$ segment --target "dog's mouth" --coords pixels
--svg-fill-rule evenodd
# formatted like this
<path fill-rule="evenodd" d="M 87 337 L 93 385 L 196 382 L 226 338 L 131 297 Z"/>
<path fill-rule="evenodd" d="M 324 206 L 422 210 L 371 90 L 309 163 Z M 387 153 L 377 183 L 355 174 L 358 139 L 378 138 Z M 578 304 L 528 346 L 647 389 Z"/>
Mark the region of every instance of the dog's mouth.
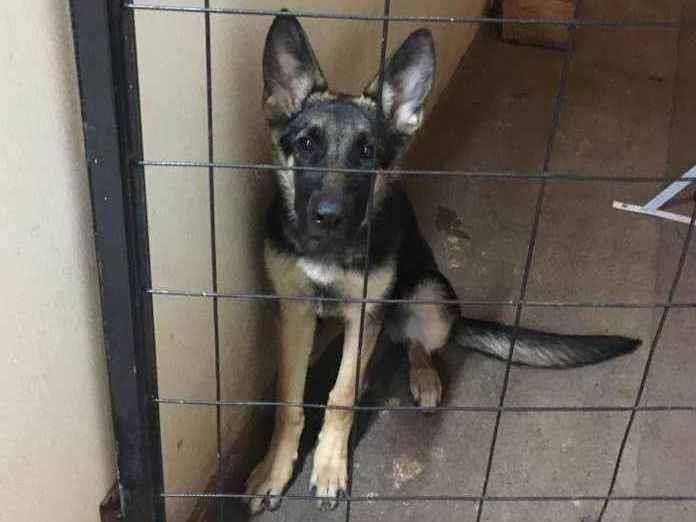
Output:
<path fill-rule="evenodd" d="M 307 236 L 304 242 L 305 244 L 305 248 L 309 251 L 325 251 L 327 252 L 344 250 L 342 249 L 351 242 L 346 238 L 344 234 L 337 234 L 314 234 Z"/>
<path fill-rule="evenodd" d="M 342 255 L 356 243 L 355 239 L 355 235 L 347 234 L 343 231 L 337 231 L 333 232 L 320 234 L 315 233 L 304 235 L 303 248 L 307 254 L 333 254 Z"/>
<path fill-rule="evenodd" d="M 300 241 L 304 254 L 314 256 L 344 259 L 362 255 L 364 251 L 365 231 L 363 227 L 359 227 L 351 233 L 344 230 L 326 234 L 306 234 Z"/>

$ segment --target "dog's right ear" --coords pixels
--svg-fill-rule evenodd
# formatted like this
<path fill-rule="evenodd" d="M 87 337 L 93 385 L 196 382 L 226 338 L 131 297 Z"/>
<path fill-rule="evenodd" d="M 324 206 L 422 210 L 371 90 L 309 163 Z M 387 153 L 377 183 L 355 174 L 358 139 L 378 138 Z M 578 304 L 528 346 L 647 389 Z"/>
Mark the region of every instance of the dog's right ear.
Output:
<path fill-rule="evenodd" d="M 373 99 L 380 105 L 383 114 L 391 130 L 402 135 L 410 136 L 419 128 L 423 120 L 424 106 L 432 86 L 435 73 L 435 51 L 432 33 L 427 29 L 419 29 L 409 35 L 386 63 L 383 75 L 383 87 L 381 99 L 379 99 L 379 83 L 380 77 L 378 73 L 363 93 Z"/>
<path fill-rule="evenodd" d="M 327 84 L 306 34 L 297 19 L 291 16 L 277 16 L 271 26 L 266 41 L 263 58 L 264 96 L 263 103 L 267 118 L 273 122 L 282 122 L 300 110 L 306 98 L 313 92 L 327 90 Z"/>

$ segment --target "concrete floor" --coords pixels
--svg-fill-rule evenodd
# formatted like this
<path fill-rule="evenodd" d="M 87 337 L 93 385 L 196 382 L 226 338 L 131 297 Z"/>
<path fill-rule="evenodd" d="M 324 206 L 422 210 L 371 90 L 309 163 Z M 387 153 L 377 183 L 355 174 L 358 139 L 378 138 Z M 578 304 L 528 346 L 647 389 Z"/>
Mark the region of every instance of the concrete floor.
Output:
<path fill-rule="evenodd" d="M 550 168 L 555 172 L 618 176 L 677 176 L 696 161 L 696 31 L 585 28 L 577 32 L 577 48 Z M 527 298 L 545 301 L 641 302 L 666 300 L 687 227 L 611 210 L 612 199 L 643 203 L 660 190 L 659 184 L 550 182 L 546 190 Z M 413 168 L 539 171 L 549 130 L 555 90 L 563 59 L 560 52 L 505 44 L 484 33 L 471 48 L 448 91 L 431 116 L 406 166 Z M 426 237 L 430 239 L 441 265 L 462 299 L 514 299 L 519 293 L 538 183 L 422 177 L 408 180 Z M 480 495 L 495 417 L 494 413 L 447 412 L 428 417 L 418 413 L 385 412 L 360 420 L 364 433 L 355 453 L 354 495 Z M 488 489 L 490 495 L 606 495 L 628 413 L 504 413 Z M 560 372 L 513 368 L 506 400 L 507 405 L 632 405 L 661 310 L 639 309 L 569 309 L 531 308 L 523 312 L 523 324 L 571 333 L 615 333 L 641 337 L 646 343 L 636 354 L 597 367 Z M 696 495 L 696 413 L 640 412 L 636 417 L 617 480 L 616 495 Z M 696 310 L 678 309 L 669 314 L 652 365 L 642 403 L 650 405 L 696 404 L 696 345 Z M 505 364 L 451 348 L 440 359 L 447 380 L 446 405 L 497 405 Z M 477 506 L 470 502 L 370 502 L 351 505 L 351 521 L 475 521 Z M 490 522 L 588 522 L 596 519 L 600 502 L 493 502 L 484 504 L 483 520 Z M 605 522 L 696 521 L 696 503 L 610 502 Z M 679 17 L 682 0 L 606 2 L 586 0 L 582 17 L 663 19 Z M 300 522 L 345 520 L 345 505 L 328 515 L 301 501 L 286 501 L 280 511 L 255 518 L 260 522 Z M 381 403 L 410 404 L 403 358 L 390 351 L 385 365 L 396 368 L 392 378 L 381 382 L 369 400 Z M 696 244 L 694 240 L 677 293 L 677 300 L 692 301 L 696 293 Z M 466 315 L 511 321 L 514 310 L 497 306 L 466 308 Z M 289 493 L 307 494 L 310 457 Z M 696 9 L 685 0 L 683 16 L 696 19 Z M 690 213 L 687 204 L 673 210 Z"/>

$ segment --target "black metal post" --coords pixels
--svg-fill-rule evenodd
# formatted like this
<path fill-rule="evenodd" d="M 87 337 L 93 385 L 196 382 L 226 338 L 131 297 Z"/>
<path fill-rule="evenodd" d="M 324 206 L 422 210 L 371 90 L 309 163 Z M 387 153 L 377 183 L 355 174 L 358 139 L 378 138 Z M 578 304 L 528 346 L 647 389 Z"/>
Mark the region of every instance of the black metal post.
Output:
<path fill-rule="evenodd" d="M 122 519 L 127 522 L 164 522 L 162 463 L 156 390 L 156 373 L 151 295 L 143 291 L 150 283 L 144 180 L 141 171 L 142 150 L 133 13 L 118 0 L 70 0 L 80 89 L 85 149 L 91 193 L 105 342 L 117 452 L 118 480 Z"/>

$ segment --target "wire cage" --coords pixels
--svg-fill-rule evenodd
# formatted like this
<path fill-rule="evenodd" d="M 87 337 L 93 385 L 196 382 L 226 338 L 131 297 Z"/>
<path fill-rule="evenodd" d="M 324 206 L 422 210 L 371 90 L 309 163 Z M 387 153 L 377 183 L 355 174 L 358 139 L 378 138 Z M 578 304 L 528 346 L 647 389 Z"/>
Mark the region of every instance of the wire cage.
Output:
<path fill-rule="evenodd" d="M 396 303 L 402 301 L 369 298 L 366 269 L 361 299 L 346 299 L 224 291 L 217 277 L 215 176 L 219 172 L 271 172 L 275 164 L 215 161 L 214 151 L 211 40 L 211 16 L 293 16 L 313 19 L 379 23 L 382 29 L 377 52 L 381 71 L 385 65 L 389 30 L 395 23 L 417 24 L 554 25 L 568 27 L 569 37 L 554 95 L 552 114 L 540 169 L 534 172 L 424 169 L 395 171 L 403 177 L 428 175 L 436 179 L 452 176 L 503 183 L 520 182 L 534 185 L 534 203 L 519 287 L 513 300 L 457 300 L 461 306 L 494 305 L 511 310 L 514 326 L 520 326 L 525 308 L 654 310 L 659 315 L 654 336 L 644 341 L 648 354 L 630 405 L 566 406 L 510 406 L 508 396 L 515 337 L 511 341 L 499 396 L 494 406 L 442 405 L 436 410 L 493 414 L 494 420 L 483 480 L 477 495 L 352 495 L 354 463 L 350 459 L 345 521 L 351 521 L 351 504 L 365 502 L 465 501 L 477 504 L 476 522 L 480 521 L 488 502 L 521 502 L 595 501 L 602 504 L 597 520 L 603 520 L 610 502 L 696 502 L 696 495 L 622 495 L 616 492 L 617 477 L 638 412 L 696 413 L 696 405 L 647 405 L 642 401 L 655 352 L 659 346 L 668 317 L 676 309 L 696 309 L 696 302 L 678 300 L 677 289 L 685 269 L 696 220 L 696 202 L 693 206 L 666 300 L 625 302 L 535 300 L 529 297 L 528 288 L 548 184 L 571 182 L 636 184 L 669 182 L 662 176 L 614 176 L 601 173 L 569 173 L 552 171 L 551 160 L 567 95 L 569 76 L 575 53 L 574 37 L 577 29 L 593 27 L 617 31 L 642 28 L 680 31 L 689 23 L 683 19 L 655 20 L 633 19 L 602 20 L 574 17 L 570 19 L 527 19 L 496 17 L 397 16 L 392 13 L 392 2 L 385 0 L 381 14 L 353 14 L 255 8 L 212 7 L 207 0 L 202 5 L 176 6 L 114 0 L 71 0 L 83 113 L 85 146 L 90 178 L 99 265 L 102 302 L 118 456 L 121 515 L 128 521 L 164 521 L 166 498 L 201 498 L 216 506 L 216 521 L 226 520 L 224 503 L 250 497 L 242 493 L 226 491 L 223 478 L 224 441 L 221 418 L 224 408 L 275 408 L 298 407 L 321 410 L 333 407 L 320 403 L 287 403 L 270 400 L 222 400 L 219 307 L 223 299 L 242 302 L 315 301 L 353 302 L 361 305 L 361 344 L 366 306 L 370 303 Z M 581 413 L 627 413 L 604 495 L 491 495 L 489 485 L 503 417 L 508 414 Z M 143 153 L 134 14 L 139 11 L 187 13 L 204 19 L 206 89 L 207 161 L 184 158 L 146 158 Z M 144 168 L 193 168 L 208 172 L 211 271 L 211 288 L 164 288 L 152 286 L 148 236 L 148 221 Z M 185 297 L 209 300 L 213 308 L 215 387 L 215 400 L 161 396 L 158 391 L 153 310 L 153 297 L 166 298 Z M 168 491 L 164 483 L 159 412 L 162 405 L 214 408 L 216 420 L 217 481 L 212 491 Z M 419 411 L 418 406 L 357 404 L 353 411 Z M 345 170 L 349 173 L 374 179 L 379 171 Z M 283 495 L 294 501 L 315 501 L 316 495 Z M 368 211 L 367 268 L 370 262 L 370 215 Z M 351 451 L 356 442 L 355 428 L 350 439 Z M 417 301 L 423 305 L 447 301 Z M 355 380 L 356 396 L 361 384 Z"/>

